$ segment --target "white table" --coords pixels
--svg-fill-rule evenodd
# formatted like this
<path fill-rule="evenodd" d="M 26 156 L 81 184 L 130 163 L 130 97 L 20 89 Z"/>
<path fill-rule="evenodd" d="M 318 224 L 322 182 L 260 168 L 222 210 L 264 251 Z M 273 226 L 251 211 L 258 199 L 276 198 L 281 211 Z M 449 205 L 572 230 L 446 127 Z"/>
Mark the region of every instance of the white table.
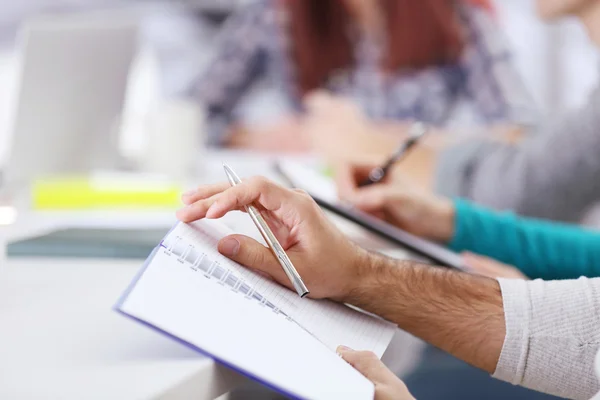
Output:
<path fill-rule="evenodd" d="M 189 399 L 212 399 L 226 392 L 243 380 L 240 376 L 216 364 L 211 360 L 118 314 L 111 307 L 139 267 L 140 262 L 127 262 L 79 260 L 29 260 L 9 261 L 0 274 L 0 399 L 17 399 L 146 399 L 150 398 Z"/>

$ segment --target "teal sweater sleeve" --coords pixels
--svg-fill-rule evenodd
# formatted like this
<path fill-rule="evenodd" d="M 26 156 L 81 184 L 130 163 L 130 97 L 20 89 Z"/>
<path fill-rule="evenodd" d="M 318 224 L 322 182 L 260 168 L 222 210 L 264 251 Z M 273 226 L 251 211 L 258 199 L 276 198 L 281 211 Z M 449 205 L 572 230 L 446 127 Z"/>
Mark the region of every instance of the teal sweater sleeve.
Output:
<path fill-rule="evenodd" d="M 577 278 L 581 276 L 592 277 L 600 276 L 600 232 L 596 232 L 577 226 L 519 217 L 511 213 L 491 211 L 458 198 L 455 202 L 455 234 L 448 246 L 455 251 L 468 251 L 486 256 L 517 267 L 526 275 L 533 279 L 539 278 L 547 280 Z"/>

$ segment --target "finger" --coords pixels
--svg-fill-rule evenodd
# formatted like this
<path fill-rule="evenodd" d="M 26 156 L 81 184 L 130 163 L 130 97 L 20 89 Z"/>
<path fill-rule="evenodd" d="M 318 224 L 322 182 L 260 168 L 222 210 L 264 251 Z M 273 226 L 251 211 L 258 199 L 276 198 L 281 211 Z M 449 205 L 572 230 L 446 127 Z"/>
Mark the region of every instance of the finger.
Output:
<path fill-rule="evenodd" d="M 220 240 L 218 244 L 218 251 L 225 256 L 234 261 L 246 267 L 266 274 L 279 283 L 291 288 L 291 285 L 281 266 L 269 249 L 253 239 L 242 235 L 230 235 Z"/>
<path fill-rule="evenodd" d="M 256 202 L 266 209 L 272 211 L 277 210 L 281 205 L 283 201 L 288 201 L 291 191 L 277 185 L 263 177 L 253 177 L 233 187 L 224 184 L 214 185 L 204 188 L 197 197 L 201 199 L 189 204 L 176 213 L 178 219 L 184 222 L 189 222 L 204 218 L 219 218 L 223 216 L 228 212 L 242 209 L 246 206 Z M 204 199 L 205 195 L 216 192 L 213 196 Z"/>
<path fill-rule="evenodd" d="M 383 210 L 391 204 L 395 199 L 400 200 L 400 193 L 395 189 L 389 186 L 375 184 L 358 189 L 346 199 L 351 204 L 360 209 L 367 212 L 374 212 Z M 398 207 L 402 205 L 394 205 Z"/>
<path fill-rule="evenodd" d="M 282 187 L 262 177 L 253 177 L 217 195 L 207 214 L 209 218 L 220 218 L 228 212 L 234 210 L 253 204 L 258 205 L 269 211 L 278 211 L 284 203 L 289 204 L 293 193 L 291 190 Z"/>
<path fill-rule="evenodd" d="M 199 186 L 198 188 L 191 190 L 187 192 L 182 195 L 182 202 L 187 205 L 191 204 L 197 201 L 213 196 L 218 193 L 220 193 L 228 189 L 231 185 L 227 182 L 222 182 L 217 184 L 205 185 Z"/>
<path fill-rule="evenodd" d="M 203 218 L 219 218 L 223 216 L 221 215 L 216 217 L 210 216 L 213 206 L 217 202 L 218 194 L 207 199 L 197 201 L 197 202 L 188 205 L 176 211 L 176 218 L 181 221 L 185 223 L 189 223 Z M 246 208 L 242 207 L 230 209 L 230 211 L 237 211 L 246 212 Z"/>
<path fill-rule="evenodd" d="M 180 221 L 188 223 L 200 219 L 205 218 L 212 205 L 215 203 L 219 195 L 220 194 L 216 194 L 206 199 L 200 199 L 194 202 L 187 205 L 176 212 L 176 216 Z"/>
<path fill-rule="evenodd" d="M 345 199 L 351 195 L 356 189 L 358 185 L 358 182 L 355 176 L 352 165 L 345 163 L 341 163 L 334 167 L 335 172 L 334 177 L 334 181 L 336 185 L 339 199 Z"/>
<path fill-rule="evenodd" d="M 340 162 L 334 168 L 335 171 L 334 178 L 340 198 L 345 198 L 351 195 L 356 190 L 361 182 L 367 179 L 371 170 L 376 167 L 376 163 L 369 163 L 351 162 L 353 163 Z"/>
<path fill-rule="evenodd" d="M 367 351 L 356 351 L 344 346 L 339 346 L 336 350 L 341 357 L 352 366 L 367 378 L 373 382 L 381 382 L 385 379 L 388 370 L 385 366 L 373 352 Z"/>

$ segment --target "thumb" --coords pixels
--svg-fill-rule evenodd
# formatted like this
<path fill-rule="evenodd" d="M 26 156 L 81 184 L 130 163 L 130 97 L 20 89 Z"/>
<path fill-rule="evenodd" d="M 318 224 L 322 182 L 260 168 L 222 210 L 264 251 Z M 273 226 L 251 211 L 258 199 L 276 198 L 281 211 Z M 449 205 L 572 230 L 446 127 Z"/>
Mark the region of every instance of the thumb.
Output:
<path fill-rule="evenodd" d="M 221 254 L 234 261 L 250 269 L 255 270 L 268 275 L 278 282 L 289 287 L 290 283 L 282 268 L 274 256 L 269 249 L 250 237 L 239 235 L 230 235 L 220 240 L 218 244 L 218 250 Z"/>
<path fill-rule="evenodd" d="M 339 346 L 337 349 L 338 354 L 347 362 L 375 385 L 375 399 L 384 399 L 413 400 L 415 398 L 411 395 L 406 386 L 395 374 L 391 372 L 373 352 L 367 351 L 355 351 L 344 346 Z"/>
<path fill-rule="evenodd" d="M 356 351 L 344 346 L 339 346 L 336 351 L 348 363 L 373 383 L 380 382 L 385 375 L 386 367 L 376 355 L 369 351 Z"/>

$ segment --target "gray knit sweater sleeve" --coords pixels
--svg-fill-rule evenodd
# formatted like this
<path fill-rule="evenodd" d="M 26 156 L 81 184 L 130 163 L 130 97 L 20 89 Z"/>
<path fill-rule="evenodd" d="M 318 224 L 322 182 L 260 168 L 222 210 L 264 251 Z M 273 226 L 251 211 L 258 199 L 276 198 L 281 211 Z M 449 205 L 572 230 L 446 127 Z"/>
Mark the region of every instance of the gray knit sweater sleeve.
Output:
<path fill-rule="evenodd" d="M 482 140 L 465 142 L 447 150 L 441 155 L 437 168 L 436 184 L 438 193 L 451 197 L 463 197 L 494 208 L 514 210 L 518 213 L 535 217 L 572 221 L 580 220 L 585 212 L 600 199 L 600 87 L 591 96 L 586 107 L 554 124 L 516 146 Z"/>
<path fill-rule="evenodd" d="M 594 359 L 600 347 L 600 279 L 581 278 L 577 280 L 551 281 L 536 280 L 532 281 L 499 279 L 502 292 L 506 324 L 506 336 L 494 377 L 516 384 L 563 397 L 579 399 L 590 399 L 600 388 L 594 369 Z"/>

